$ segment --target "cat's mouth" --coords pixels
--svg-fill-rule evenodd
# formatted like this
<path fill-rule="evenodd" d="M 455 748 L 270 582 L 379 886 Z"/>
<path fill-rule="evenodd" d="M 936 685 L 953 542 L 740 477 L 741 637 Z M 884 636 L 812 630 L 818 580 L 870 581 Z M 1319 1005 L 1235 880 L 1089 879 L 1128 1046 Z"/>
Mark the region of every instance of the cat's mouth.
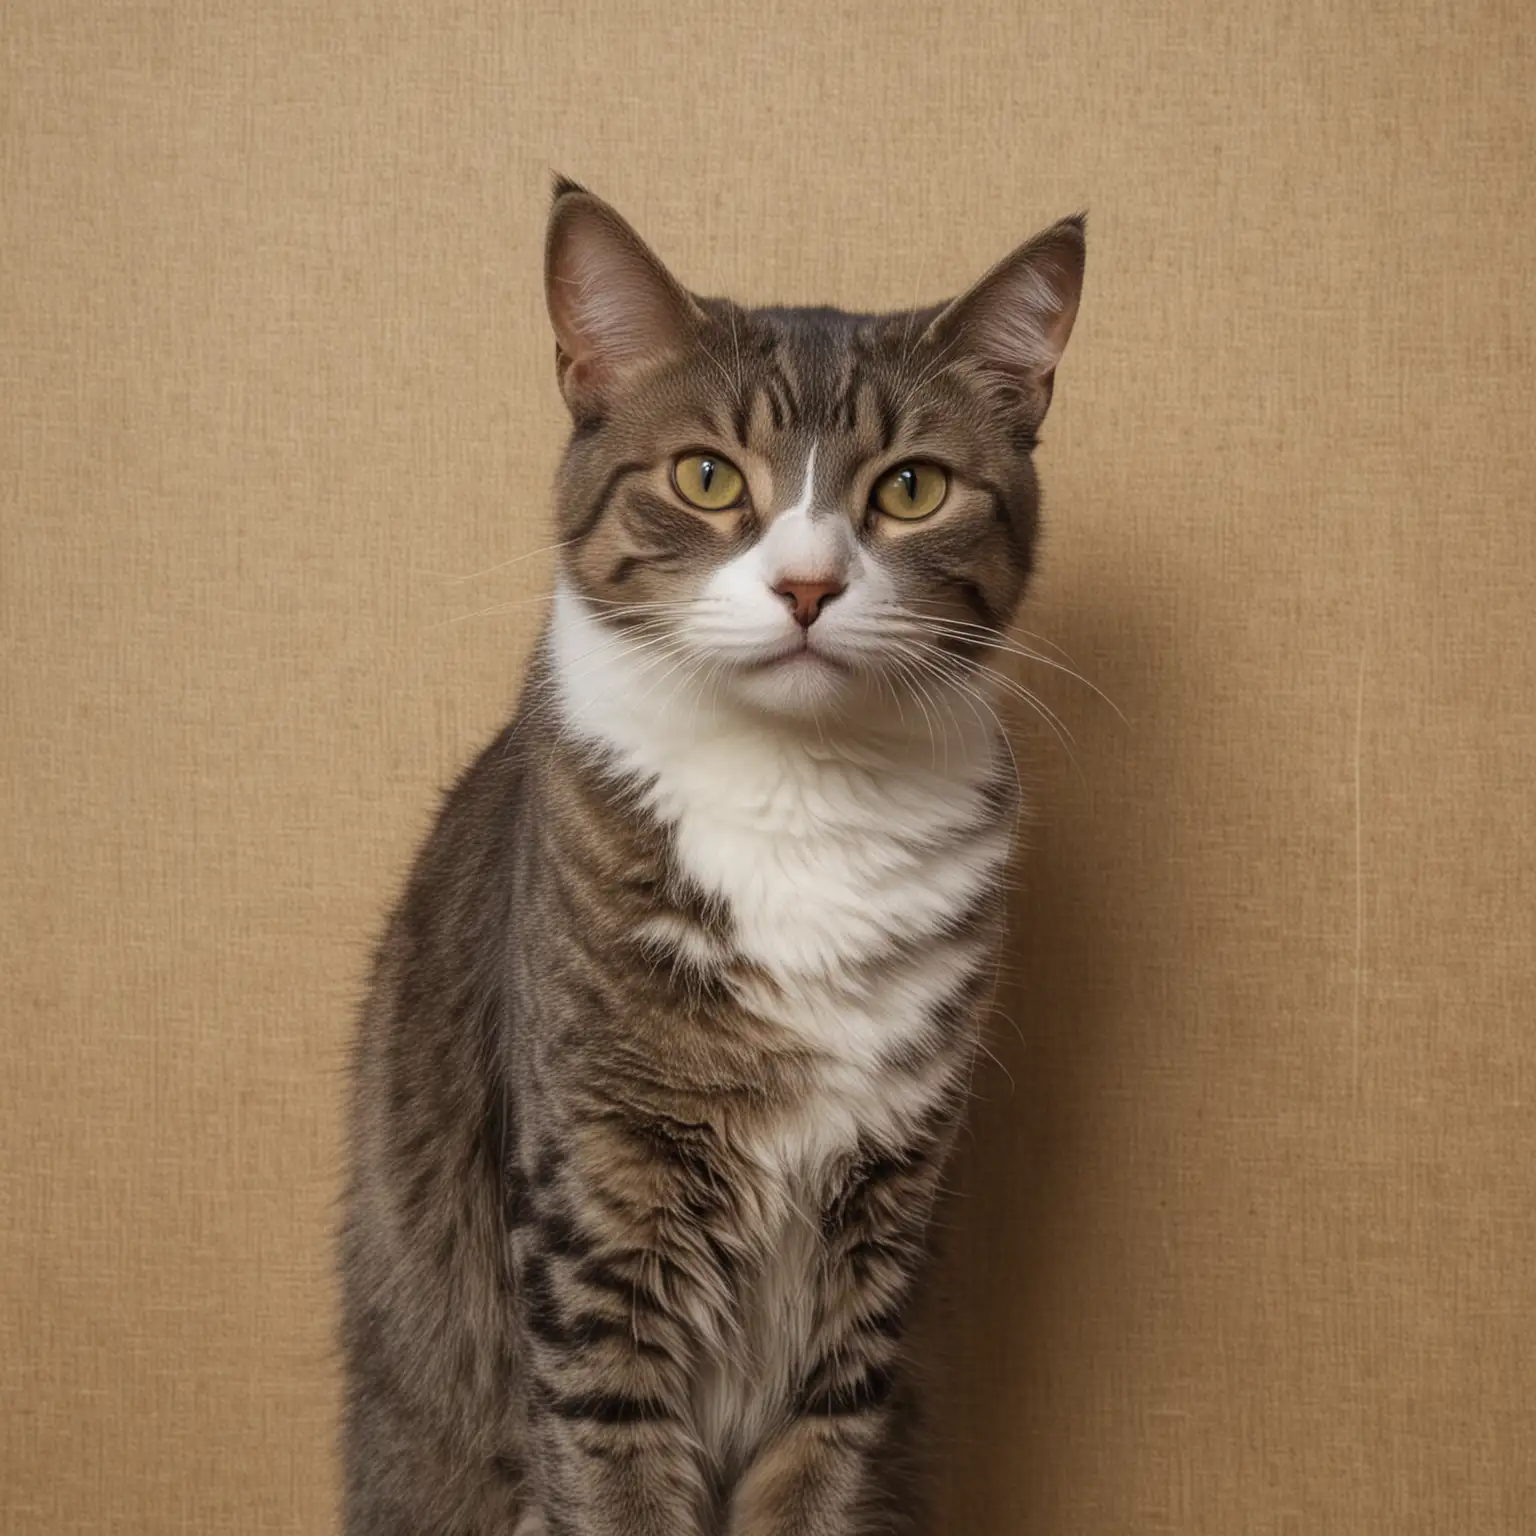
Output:
<path fill-rule="evenodd" d="M 846 663 L 828 654 L 824 650 L 813 647 L 808 636 L 802 636 L 799 640 L 770 655 L 745 663 L 744 670 L 755 673 L 774 671 L 792 671 L 822 667 L 839 672 L 851 670 Z"/>

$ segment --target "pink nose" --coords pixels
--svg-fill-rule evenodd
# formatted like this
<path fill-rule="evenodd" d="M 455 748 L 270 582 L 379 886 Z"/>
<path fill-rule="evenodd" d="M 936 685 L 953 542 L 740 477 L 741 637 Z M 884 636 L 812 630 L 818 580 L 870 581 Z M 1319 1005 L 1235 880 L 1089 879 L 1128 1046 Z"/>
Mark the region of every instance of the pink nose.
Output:
<path fill-rule="evenodd" d="M 809 628 L 815 621 L 825 605 L 845 591 L 843 583 L 833 580 L 805 580 L 786 578 L 778 583 L 773 590 L 786 601 L 798 623 L 804 628 Z"/>

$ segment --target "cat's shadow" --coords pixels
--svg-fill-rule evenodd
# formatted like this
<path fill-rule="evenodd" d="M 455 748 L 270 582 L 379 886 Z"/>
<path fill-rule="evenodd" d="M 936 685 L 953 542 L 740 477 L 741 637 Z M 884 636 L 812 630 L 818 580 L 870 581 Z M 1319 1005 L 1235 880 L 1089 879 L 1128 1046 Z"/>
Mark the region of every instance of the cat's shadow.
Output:
<path fill-rule="evenodd" d="M 1041 729 L 1020 731 L 1026 788 L 1035 804 L 1016 863 L 1008 942 L 996 1009 L 975 1078 L 968 1130 L 956 1163 L 938 1286 L 939 1418 L 936 1428 L 938 1531 L 1043 1532 L 1055 1529 L 1063 1499 L 1059 1463 L 1063 1387 L 1079 1386 L 1092 1372 L 1060 1335 L 1062 1321 L 1081 1317 L 1074 1289 L 1112 1281 L 1093 1274 L 1097 1249 L 1083 1221 L 1097 1161 L 1094 1125 L 1112 1092 L 1114 1040 L 1129 1004 L 1114 935 L 1123 932 L 1135 894 L 1114 878 L 1110 850 L 1123 846 L 1136 796 L 1094 794 L 1096 777 L 1114 778 L 1158 729 L 1156 699 L 1126 696 L 1122 685 L 1113 692 L 1128 721 L 1099 718 L 1074 747 L 1081 772 L 1068 767 L 1039 774 Z M 1138 655 L 1150 639 L 1133 606 L 1106 599 L 1068 625 L 1057 619 L 1051 631 L 1075 656 Z M 1074 726 L 1104 709 L 1058 678 L 1046 697 Z M 1148 689 L 1148 668 L 1126 668 Z"/>

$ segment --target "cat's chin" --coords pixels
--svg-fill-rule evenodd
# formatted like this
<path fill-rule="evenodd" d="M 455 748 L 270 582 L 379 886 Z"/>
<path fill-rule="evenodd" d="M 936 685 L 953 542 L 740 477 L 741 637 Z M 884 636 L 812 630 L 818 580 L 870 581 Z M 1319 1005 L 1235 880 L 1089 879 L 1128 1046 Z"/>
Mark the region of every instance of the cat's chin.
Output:
<path fill-rule="evenodd" d="M 903 698 L 905 683 L 866 667 L 860 667 L 804 651 L 790 659 L 734 670 L 720 688 L 737 707 L 764 719 L 781 721 L 787 726 L 813 728 L 816 739 L 825 741 L 835 736 L 882 740 L 893 734 L 903 736 L 925 719 L 919 706 L 907 704 Z"/>
<path fill-rule="evenodd" d="M 806 649 L 785 657 L 740 668 L 731 677 L 731 688 L 741 703 L 764 713 L 796 719 L 818 719 L 841 712 L 861 690 L 857 679 L 846 666 Z"/>

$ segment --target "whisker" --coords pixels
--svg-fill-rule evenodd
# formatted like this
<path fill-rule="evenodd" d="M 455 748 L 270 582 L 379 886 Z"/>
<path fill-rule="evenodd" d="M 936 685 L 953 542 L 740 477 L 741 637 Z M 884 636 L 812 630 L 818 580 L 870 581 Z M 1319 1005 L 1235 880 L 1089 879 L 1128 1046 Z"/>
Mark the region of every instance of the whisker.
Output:
<path fill-rule="evenodd" d="M 703 340 L 696 335 L 693 342 L 715 368 L 728 390 L 739 389 L 739 383 L 730 373 L 710 349 L 704 345 Z"/>
<path fill-rule="evenodd" d="M 635 701 L 637 707 L 650 697 L 657 687 L 676 672 L 678 668 L 690 660 L 698 657 L 700 653 L 688 647 L 682 646 L 677 659 L 667 671 L 654 680 L 649 688 Z"/>
<path fill-rule="evenodd" d="M 973 621 L 953 619 L 941 614 L 934 614 L 906 608 L 898 604 L 883 604 L 880 612 L 922 623 L 938 622 L 950 624 L 1005 639 L 1010 631 L 1040 642 L 1065 660 L 1075 665 L 1074 659 L 1066 649 L 1046 636 L 1012 624 L 1005 626 L 986 625 Z"/>
<path fill-rule="evenodd" d="M 979 723 L 986 725 L 979 711 L 984 710 L 992 722 L 1011 762 L 1015 785 L 1019 792 L 1019 801 L 1015 808 L 1015 826 L 1022 816 L 1024 792 L 1022 774 L 1007 730 L 997 712 L 979 691 L 957 678 L 949 677 L 944 679 L 947 685 L 960 693 L 968 702 Z M 924 658 L 925 664 L 932 667 L 933 663 Z"/>
<path fill-rule="evenodd" d="M 899 413 L 905 413 L 917 395 L 935 375 L 935 371 L 960 340 L 958 332 L 932 357 L 925 361 L 917 379 L 908 386 L 897 408 Z M 906 374 L 903 370 L 903 382 Z"/>
<path fill-rule="evenodd" d="M 638 616 L 654 617 L 661 616 L 687 617 L 712 612 L 727 602 L 723 598 L 701 597 L 685 601 L 662 603 L 630 603 L 592 597 L 583 597 L 583 602 L 603 608 L 602 619 L 621 619 Z M 430 630 L 466 622 L 473 619 L 510 613 L 533 604 L 548 604 L 551 600 L 551 593 L 543 592 L 490 605 L 484 608 L 438 621 L 425 626 Z"/>
<path fill-rule="evenodd" d="M 1067 726 L 1043 700 L 1019 683 L 992 667 L 980 662 L 971 664 L 977 670 L 986 673 L 996 685 L 1026 703 L 1050 726 L 1081 779 L 1087 782 L 1072 747 L 1075 739 Z M 940 648 L 924 642 L 914 641 L 921 651 L 927 652 L 935 662 L 949 669 L 951 677 L 955 677 L 961 666 L 958 660 Z"/>
<path fill-rule="evenodd" d="M 542 593 L 536 596 L 500 602 L 469 613 L 456 615 L 424 625 L 424 633 L 486 617 L 497 616 L 513 612 L 534 603 L 548 603 L 550 599 L 549 593 Z"/>
<path fill-rule="evenodd" d="M 1023 778 L 1008 731 L 997 711 L 978 689 L 958 676 L 945 675 L 929 658 L 921 658 L 923 664 L 944 681 L 947 687 L 959 693 L 966 701 L 980 724 L 985 728 L 987 722 L 982 719 L 981 711 L 985 711 L 996 731 L 996 739 L 1000 740 L 1009 757 L 1015 786 L 1020 796 L 1015 806 L 1015 827 L 1022 816 L 1024 792 Z"/>
<path fill-rule="evenodd" d="M 1040 663 L 1080 682 L 1105 703 L 1124 724 L 1129 724 L 1122 710 L 1100 687 L 1074 668 L 1012 642 L 977 625 L 974 633 L 958 627 L 951 621 L 938 621 L 928 624 L 929 632 L 952 638 L 982 644 L 1004 653 Z"/>
<path fill-rule="evenodd" d="M 936 726 L 934 720 L 927 707 L 927 691 L 924 687 L 920 676 L 914 676 L 911 658 L 899 658 L 896 663 L 901 674 L 911 690 L 913 696 L 924 716 L 928 729 L 932 758 L 933 771 L 938 771 Z"/>
<path fill-rule="evenodd" d="M 977 624 L 917 614 L 891 604 L 882 610 L 885 617 L 901 621 L 912 628 L 894 628 L 890 624 L 870 625 L 855 632 L 866 637 L 916 639 L 913 629 L 924 635 L 933 635 L 985 646 L 1003 653 L 1040 663 L 1081 683 L 1113 710 L 1123 723 L 1129 724 L 1122 710 L 1100 687 L 1075 668 L 1015 643 L 1000 630 Z"/>
<path fill-rule="evenodd" d="M 451 585 L 459 585 L 520 564 L 543 555 L 566 548 L 578 541 L 574 538 L 568 538 L 516 556 L 482 570 L 462 575 L 439 575 L 435 573 L 420 573 L 431 575 Z"/>

